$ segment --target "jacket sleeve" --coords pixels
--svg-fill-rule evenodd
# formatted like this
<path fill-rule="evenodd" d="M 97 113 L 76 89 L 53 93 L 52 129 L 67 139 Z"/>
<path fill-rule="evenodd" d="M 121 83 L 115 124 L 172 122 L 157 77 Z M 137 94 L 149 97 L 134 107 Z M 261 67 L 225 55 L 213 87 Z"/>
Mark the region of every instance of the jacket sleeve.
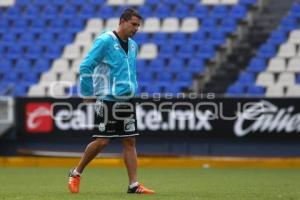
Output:
<path fill-rule="evenodd" d="M 108 43 L 107 39 L 100 36 L 95 41 L 91 49 L 85 58 L 80 65 L 80 78 L 79 76 L 80 82 L 80 92 L 82 96 L 93 96 L 94 93 L 93 88 L 93 75 L 95 67 L 99 65 L 101 63 L 105 56 L 107 49 L 107 43 Z"/>

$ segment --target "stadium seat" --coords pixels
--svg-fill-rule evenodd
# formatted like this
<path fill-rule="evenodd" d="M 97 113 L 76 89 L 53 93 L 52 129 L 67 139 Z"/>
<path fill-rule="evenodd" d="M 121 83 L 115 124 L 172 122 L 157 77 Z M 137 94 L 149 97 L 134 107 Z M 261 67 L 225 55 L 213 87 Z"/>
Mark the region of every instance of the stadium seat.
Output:
<path fill-rule="evenodd" d="M 270 58 L 275 56 L 277 51 L 276 48 L 276 46 L 271 44 L 265 44 L 261 46 L 258 51 L 257 55 L 262 58 Z"/>
<path fill-rule="evenodd" d="M 245 94 L 245 86 L 241 84 L 233 84 L 235 85 L 231 85 L 227 90 L 226 94 L 229 96 L 241 96 Z"/>
<path fill-rule="evenodd" d="M 177 4 L 173 13 L 177 18 L 182 19 L 186 18 L 190 16 L 189 11 L 190 13 L 190 9 L 187 5 L 181 4 Z M 175 2 L 176 5 L 176 1 L 172 1 Z"/>
<path fill-rule="evenodd" d="M 296 58 L 291 58 L 288 63 L 287 70 L 287 71 L 294 72 L 298 72 L 299 74 L 300 70 L 300 58 L 298 57 L 294 57 Z"/>
<path fill-rule="evenodd" d="M 258 74 L 256 81 L 256 85 L 263 86 L 267 87 L 272 86 L 275 84 L 275 78 L 273 73 L 266 72 L 262 72 Z"/>
<path fill-rule="evenodd" d="M 157 57 L 157 53 L 158 54 L 156 45 L 152 44 L 146 44 L 142 46 L 139 53 L 138 58 L 141 59 L 153 59 Z"/>
<path fill-rule="evenodd" d="M 247 92 L 245 93 L 249 96 L 264 96 L 265 92 L 265 88 L 261 86 L 249 85 L 247 88 Z"/>
<path fill-rule="evenodd" d="M 274 72 L 284 72 L 286 70 L 286 66 L 285 59 L 276 57 L 274 58 L 272 58 L 269 62 L 267 69 L 267 71 Z"/>
<path fill-rule="evenodd" d="M 296 55 L 296 46 L 294 44 L 284 43 L 286 44 L 282 44 L 280 47 L 277 55 L 278 57 L 287 58 L 295 57 Z"/>
<path fill-rule="evenodd" d="M 240 74 L 238 80 L 238 82 L 244 84 L 248 84 L 250 85 L 255 83 L 255 77 L 254 73 L 244 72 Z"/>
<path fill-rule="evenodd" d="M 171 33 L 178 32 L 179 30 L 179 20 L 177 18 L 173 17 L 169 18 L 165 18 L 162 23 L 161 31 L 164 32 Z"/>
<path fill-rule="evenodd" d="M 265 96 L 268 97 L 283 97 L 284 95 L 284 87 L 276 85 L 273 85 L 269 86 L 266 88 L 266 92 Z"/>
<path fill-rule="evenodd" d="M 101 19 L 95 18 L 91 18 L 93 19 L 89 19 L 87 23 L 85 31 L 86 31 L 93 34 L 97 34 L 101 32 L 103 28 L 103 20 Z"/>
<path fill-rule="evenodd" d="M 161 31 L 160 26 L 160 20 L 157 18 L 151 17 L 146 19 L 145 18 L 144 24 L 142 30 L 143 32 L 154 33 L 159 32 Z"/>
<path fill-rule="evenodd" d="M 127 0 L 127 2 L 126 2 L 128 6 L 137 6 L 144 5 L 145 1 L 146 0 Z"/>
<path fill-rule="evenodd" d="M 168 36 L 167 33 L 157 32 L 157 33 L 153 35 L 151 42 L 152 42 L 160 46 L 161 46 L 168 40 Z"/>
<path fill-rule="evenodd" d="M 199 28 L 199 23 L 197 18 L 188 17 L 183 19 L 180 31 L 182 32 L 189 33 L 196 32 Z"/>
<path fill-rule="evenodd" d="M 279 74 L 278 79 L 276 83 L 277 85 L 284 86 L 288 86 L 295 85 L 296 81 L 295 80 L 295 74 L 292 72 L 283 72 Z"/>
<path fill-rule="evenodd" d="M 250 62 L 248 68 L 246 69 L 250 72 L 260 72 L 265 70 L 266 68 L 266 63 L 265 59 L 259 58 L 253 58 Z"/>
<path fill-rule="evenodd" d="M 167 6 L 162 4 L 158 6 L 155 11 L 153 15 L 159 18 L 159 19 L 163 19 L 171 16 L 171 9 Z"/>

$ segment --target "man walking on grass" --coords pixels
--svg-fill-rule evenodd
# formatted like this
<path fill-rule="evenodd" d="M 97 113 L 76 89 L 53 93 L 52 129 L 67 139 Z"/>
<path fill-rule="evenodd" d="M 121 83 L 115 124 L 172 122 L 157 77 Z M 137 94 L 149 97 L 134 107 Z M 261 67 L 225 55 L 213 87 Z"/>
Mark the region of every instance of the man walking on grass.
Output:
<path fill-rule="evenodd" d="M 80 177 L 88 163 L 96 157 L 109 142 L 113 138 L 122 138 L 124 161 L 128 172 L 129 184 L 127 193 L 144 194 L 154 194 L 154 191 L 145 187 L 137 181 L 137 157 L 135 145 L 135 138 L 138 134 L 136 128 L 136 120 L 135 105 L 133 101 L 137 88 L 136 65 L 136 61 L 138 49 L 137 44 L 131 39 L 138 30 L 142 19 L 138 12 L 133 9 L 126 9 L 120 17 L 119 25 L 117 30 L 105 32 L 98 36 L 88 54 L 80 65 L 80 80 L 81 94 L 83 95 L 85 103 L 95 103 L 96 117 L 97 133 L 93 135 L 94 140 L 87 146 L 83 155 L 80 161 L 76 167 L 70 171 L 68 187 L 71 193 L 79 193 Z M 96 104 L 93 99 L 94 95 L 96 98 Z"/>

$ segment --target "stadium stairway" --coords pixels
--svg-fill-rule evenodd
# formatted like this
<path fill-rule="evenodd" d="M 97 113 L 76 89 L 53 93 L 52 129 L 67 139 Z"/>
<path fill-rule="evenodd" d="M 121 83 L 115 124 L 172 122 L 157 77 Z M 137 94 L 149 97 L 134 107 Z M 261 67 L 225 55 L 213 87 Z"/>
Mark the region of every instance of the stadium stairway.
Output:
<path fill-rule="evenodd" d="M 232 52 L 228 55 L 225 61 L 219 65 L 215 71 L 208 80 L 201 88 L 200 92 L 206 93 L 213 92 L 221 95 L 226 94 L 228 87 L 236 82 L 238 78 L 250 80 L 255 79 L 247 75 L 242 75 L 239 77 L 240 72 L 244 70 L 251 59 L 256 53 L 261 45 L 267 40 L 269 36 L 272 32 L 278 25 L 283 16 L 285 16 L 292 4 L 296 0 L 288 0 L 283 2 L 274 0 L 264 1 L 263 7 L 256 13 L 252 24 L 248 28 L 241 40 L 237 44 L 234 48 Z M 259 91 L 263 91 L 261 87 L 252 86 L 249 90 L 247 94 L 249 96 L 256 96 Z"/>
<path fill-rule="evenodd" d="M 257 51 L 255 56 L 250 61 L 246 69 L 240 73 L 238 80 L 229 87 L 227 91 L 227 96 L 236 96 L 249 95 L 249 90 L 253 89 L 253 93 L 255 96 L 278 97 L 300 97 L 300 78 L 299 74 L 300 70 L 299 65 L 299 61 L 300 50 L 299 52 L 300 36 L 300 25 L 299 21 L 300 13 L 300 0 L 294 2 L 289 10 L 288 14 L 281 19 L 281 22 L 277 28 L 273 30 L 268 39 Z"/>

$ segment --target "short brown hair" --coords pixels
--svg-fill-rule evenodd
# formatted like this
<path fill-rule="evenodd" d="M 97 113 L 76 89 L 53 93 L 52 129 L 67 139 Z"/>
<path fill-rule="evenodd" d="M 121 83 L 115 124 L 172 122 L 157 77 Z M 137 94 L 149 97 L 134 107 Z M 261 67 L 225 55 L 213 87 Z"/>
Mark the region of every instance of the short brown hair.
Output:
<path fill-rule="evenodd" d="M 128 8 L 124 10 L 120 17 L 120 22 L 122 18 L 123 19 L 126 21 L 130 20 L 132 17 L 133 16 L 137 17 L 141 20 L 143 20 L 142 16 L 138 13 L 138 11 L 132 8 Z"/>

